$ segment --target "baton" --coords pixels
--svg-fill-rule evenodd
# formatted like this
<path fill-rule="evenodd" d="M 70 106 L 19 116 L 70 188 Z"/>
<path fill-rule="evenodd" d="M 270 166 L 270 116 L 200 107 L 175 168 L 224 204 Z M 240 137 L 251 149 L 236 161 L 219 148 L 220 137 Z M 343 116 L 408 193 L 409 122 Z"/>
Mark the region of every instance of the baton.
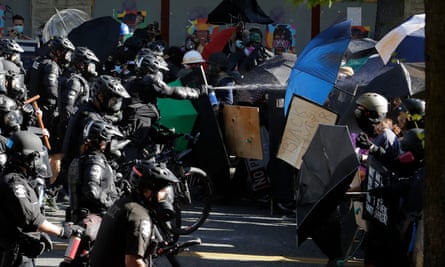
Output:
<path fill-rule="evenodd" d="M 24 104 L 32 104 L 32 105 L 34 108 L 36 115 L 37 121 L 39 125 L 39 126 L 42 130 L 45 129 L 45 128 L 42 116 L 43 113 L 39 107 L 37 103 L 37 101 L 40 97 L 40 95 L 36 95 L 24 101 Z M 51 147 L 49 141 L 49 137 L 47 134 L 43 134 L 43 138 L 45 146 L 49 149 L 47 150 L 51 150 Z"/>

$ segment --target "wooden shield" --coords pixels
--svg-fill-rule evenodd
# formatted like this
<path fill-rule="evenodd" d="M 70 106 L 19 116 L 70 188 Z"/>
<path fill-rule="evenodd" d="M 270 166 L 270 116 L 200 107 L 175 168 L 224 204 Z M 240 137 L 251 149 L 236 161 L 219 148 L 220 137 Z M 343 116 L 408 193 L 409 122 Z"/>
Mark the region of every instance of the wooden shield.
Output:
<path fill-rule="evenodd" d="M 263 159 L 262 145 L 261 138 L 259 116 L 259 108 L 257 107 L 230 105 L 225 105 L 223 110 L 225 130 L 226 145 L 230 154 L 236 156 L 252 159 Z"/>

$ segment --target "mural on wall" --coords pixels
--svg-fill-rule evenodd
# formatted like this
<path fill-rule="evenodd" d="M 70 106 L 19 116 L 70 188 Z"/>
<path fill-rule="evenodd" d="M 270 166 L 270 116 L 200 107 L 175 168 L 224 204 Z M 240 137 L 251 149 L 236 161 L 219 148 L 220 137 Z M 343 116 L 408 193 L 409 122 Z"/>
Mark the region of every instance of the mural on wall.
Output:
<path fill-rule="evenodd" d="M 189 48 L 189 46 L 194 45 L 197 50 L 201 52 L 205 45 L 211 40 L 211 35 L 219 31 L 219 27 L 217 25 L 207 24 L 207 18 L 196 18 L 198 19 L 189 20 L 190 24 L 187 28 L 187 33 L 185 45 Z"/>
<path fill-rule="evenodd" d="M 0 37 L 3 37 L 5 24 L 5 7 L 2 5 L 0 5 Z"/>
<path fill-rule="evenodd" d="M 143 10 L 124 10 L 116 13 L 115 16 L 117 19 L 127 24 L 130 29 L 131 33 L 132 32 L 136 29 L 141 28 L 145 28 L 147 25 L 145 18 L 147 17 L 147 11 Z"/>
<path fill-rule="evenodd" d="M 268 24 L 266 30 L 266 47 L 272 50 L 276 54 L 280 54 L 285 52 L 288 53 L 295 53 L 296 35 L 295 25 L 291 24 Z"/>

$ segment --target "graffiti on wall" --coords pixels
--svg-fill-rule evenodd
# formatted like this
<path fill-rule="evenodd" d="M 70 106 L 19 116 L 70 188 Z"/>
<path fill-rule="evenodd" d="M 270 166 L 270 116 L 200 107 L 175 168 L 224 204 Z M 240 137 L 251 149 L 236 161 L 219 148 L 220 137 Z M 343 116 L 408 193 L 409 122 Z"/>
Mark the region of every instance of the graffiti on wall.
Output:
<path fill-rule="evenodd" d="M 266 31 L 266 47 L 272 50 L 276 54 L 280 54 L 285 52 L 288 53 L 295 53 L 295 48 L 296 40 L 295 36 L 296 34 L 295 25 L 289 24 L 268 24 Z"/>

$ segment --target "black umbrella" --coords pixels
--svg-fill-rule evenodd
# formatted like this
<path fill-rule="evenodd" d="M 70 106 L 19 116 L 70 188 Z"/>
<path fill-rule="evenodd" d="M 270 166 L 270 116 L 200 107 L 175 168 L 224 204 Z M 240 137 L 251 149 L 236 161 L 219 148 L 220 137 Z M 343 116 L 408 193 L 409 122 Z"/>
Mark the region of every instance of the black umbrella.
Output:
<path fill-rule="evenodd" d="M 121 23 L 112 17 L 110 16 L 103 16 L 105 17 L 100 17 L 89 20 L 83 23 L 79 26 L 73 29 L 68 35 L 68 37 L 75 46 L 83 46 L 87 47 L 93 51 L 101 61 L 107 60 L 107 58 L 114 50 L 118 46 L 120 34 L 120 27 Z"/>
<path fill-rule="evenodd" d="M 309 211 L 298 224 L 297 232 L 298 236 L 298 244 L 300 245 L 309 237 L 315 235 L 326 219 L 330 216 L 337 206 L 342 200 L 351 182 L 357 171 L 359 163 L 352 144 L 349 131 L 346 126 L 336 125 L 319 125 L 319 126 L 306 152 L 303 157 L 303 162 L 299 174 L 299 187 L 298 192 L 300 201 L 313 204 Z"/>
<path fill-rule="evenodd" d="M 284 88 L 287 84 L 287 79 L 288 79 L 293 66 L 297 58 L 296 54 L 288 53 L 284 53 L 279 55 L 276 55 L 257 66 L 252 69 L 244 75 L 241 81 L 242 84 L 264 84 L 267 90 L 267 84 L 272 84 L 283 85 Z"/>
<path fill-rule="evenodd" d="M 216 25 L 233 24 L 241 22 L 245 22 L 263 24 L 268 24 L 273 23 L 273 20 L 261 9 L 256 0 L 223 0 L 216 8 L 209 13 L 207 19 L 207 23 Z"/>

